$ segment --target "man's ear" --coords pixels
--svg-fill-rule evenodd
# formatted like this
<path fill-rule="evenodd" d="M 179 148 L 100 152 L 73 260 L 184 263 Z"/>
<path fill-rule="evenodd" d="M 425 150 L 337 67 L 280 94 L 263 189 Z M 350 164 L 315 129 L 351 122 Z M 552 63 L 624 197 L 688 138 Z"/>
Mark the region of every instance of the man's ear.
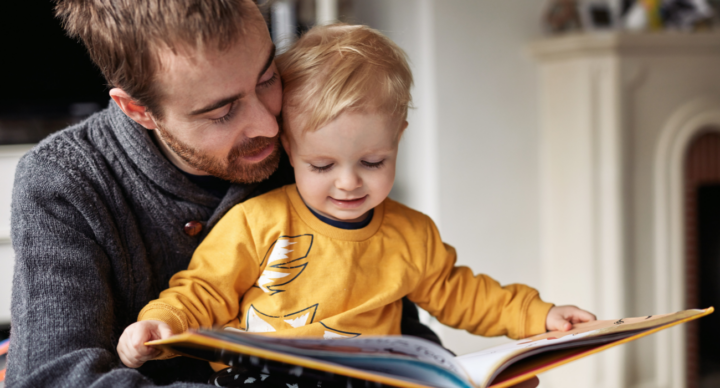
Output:
<path fill-rule="evenodd" d="M 291 149 L 289 140 L 285 132 L 283 131 L 280 136 L 280 138 L 282 145 L 285 150 L 285 151 L 288 156 L 291 166 L 293 166 L 294 168 L 293 159 L 291 153 Z"/>
<path fill-rule="evenodd" d="M 149 113 L 145 107 L 138 104 L 123 90 L 118 88 L 112 88 L 109 93 L 111 97 L 125 114 L 130 118 L 147 129 L 152 130 L 157 128 L 157 126 Z"/>

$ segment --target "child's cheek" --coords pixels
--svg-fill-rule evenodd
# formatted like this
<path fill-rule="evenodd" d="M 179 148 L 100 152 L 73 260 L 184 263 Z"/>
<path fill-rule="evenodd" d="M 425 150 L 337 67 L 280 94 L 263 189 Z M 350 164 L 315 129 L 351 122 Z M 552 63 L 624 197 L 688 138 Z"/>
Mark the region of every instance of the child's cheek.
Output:
<path fill-rule="evenodd" d="M 296 177 L 299 190 L 304 199 L 309 202 L 313 202 L 317 206 L 317 202 L 323 199 L 329 195 L 327 192 L 327 179 L 321 174 L 309 172 Z"/>

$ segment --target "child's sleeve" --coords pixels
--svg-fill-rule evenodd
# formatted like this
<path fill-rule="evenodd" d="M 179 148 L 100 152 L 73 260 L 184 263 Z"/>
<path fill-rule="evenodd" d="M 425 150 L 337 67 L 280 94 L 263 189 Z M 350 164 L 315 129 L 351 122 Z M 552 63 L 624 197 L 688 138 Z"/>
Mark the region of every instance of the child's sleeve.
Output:
<path fill-rule="evenodd" d="M 455 265 L 456 253 L 454 248 L 443 243 L 435 225 L 429 219 L 428 232 L 426 237 L 428 257 L 425 261 L 425 276 L 416 289 L 408 295 L 410 299 L 446 325 L 466 330 L 474 334 L 486 336 L 506 335 L 511 338 L 518 339 L 546 332 L 546 315 L 553 305 L 542 301 L 539 297 L 538 291 L 528 286 L 520 284 L 513 284 L 502 287 L 498 282 L 486 275 L 474 275 L 469 268 Z"/>
<path fill-rule="evenodd" d="M 259 274 L 259 264 L 250 228 L 242 204 L 233 208 L 221 219 L 195 251 L 187 270 L 179 272 L 171 278 L 168 289 L 164 290 L 157 299 L 152 301 L 139 312 L 138 320 L 159 320 L 169 324 L 175 334 L 181 333 L 191 328 L 208 327 L 225 324 L 238 316 L 240 298 L 252 286 Z"/>

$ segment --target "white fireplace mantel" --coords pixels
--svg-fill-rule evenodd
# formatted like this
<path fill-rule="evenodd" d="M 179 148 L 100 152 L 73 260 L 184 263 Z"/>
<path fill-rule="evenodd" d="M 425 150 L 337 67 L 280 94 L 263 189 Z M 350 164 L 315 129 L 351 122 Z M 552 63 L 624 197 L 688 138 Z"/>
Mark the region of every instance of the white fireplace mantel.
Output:
<path fill-rule="evenodd" d="M 539 66 L 539 82 L 542 231 L 543 296 L 550 300 L 587 307 L 602 319 L 677 311 L 684 308 L 683 262 L 681 172 L 683 151 L 694 133 L 708 126 L 720 126 L 720 34 L 649 34 L 608 33 L 566 36 L 534 42 L 528 50 Z M 543 387 L 685 387 L 685 352 L 682 328 L 677 328 L 622 347 L 618 347 L 550 373 L 543 381 Z"/>
<path fill-rule="evenodd" d="M 720 34 L 714 33 L 702 33 L 692 34 L 676 32 L 658 33 L 629 33 L 610 32 L 606 33 L 582 34 L 564 36 L 538 41 L 531 44 L 529 51 L 534 58 L 540 62 L 604 55 L 620 56 L 624 57 L 633 56 L 662 55 L 715 55 L 720 49 Z"/>

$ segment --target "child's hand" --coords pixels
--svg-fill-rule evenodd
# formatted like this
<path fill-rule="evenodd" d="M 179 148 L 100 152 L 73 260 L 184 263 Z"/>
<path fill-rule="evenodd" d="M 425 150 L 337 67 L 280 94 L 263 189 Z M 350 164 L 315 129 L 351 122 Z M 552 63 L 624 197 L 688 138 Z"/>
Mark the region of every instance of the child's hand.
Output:
<path fill-rule="evenodd" d="M 549 331 L 568 331 L 572 329 L 573 324 L 577 323 L 595 321 L 597 317 L 593 314 L 577 307 L 568 305 L 569 306 L 555 306 L 550 309 L 546 319 L 546 329 Z"/>
<path fill-rule="evenodd" d="M 126 328 L 120 338 L 117 348 L 118 353 L 122 362 L 127 366 L 133 368 L 137 368 L 160 354 L 160 350 L 153 347 L 144 345 L 145 342 L 155 340 L 168 338 L 173 334 L 170 326 L 163 322 L 154 320 L 147 320 L 134 323 Z"/>

